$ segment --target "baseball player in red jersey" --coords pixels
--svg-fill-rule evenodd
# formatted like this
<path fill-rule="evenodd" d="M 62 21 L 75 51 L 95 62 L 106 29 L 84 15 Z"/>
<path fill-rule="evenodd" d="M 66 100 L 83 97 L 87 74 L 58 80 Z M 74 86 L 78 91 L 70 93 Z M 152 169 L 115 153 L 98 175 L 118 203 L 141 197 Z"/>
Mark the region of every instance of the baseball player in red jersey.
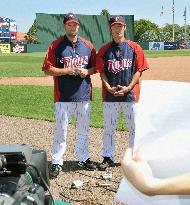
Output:
<path fill-rule="evenodd" d="M 126 27 L 125 20 L 123 16 L 112 16 L 109 22 L 110 26 L 110 30 L 114 41 L 108 43 L 99 49 L 96 61 L 96 71 L 99 72 L 102 80 L 102 92 L 104 104 L 104 122 L 103 145 L 103 162 L 97 167 L 101 170 L 104 170 L 108 167 L 114 165 L 115 141 L 115 132 L 117 124 L 117 120 L 121 112 L 123 112 L 128 127 L 129 135 L 128 147 L 133 147 L 135 134 L 135 121 L 134 123 L 135 112 L 134 110 L 135 104 L 138 100 L 139 92 L 139 79 L 141 75 L 144 70 L 148 69 L 148 66 L 142 50 L 140 46 L 134 42 L 125 39 L 124 35 Z"/>
<path fill-rule="evenodd" d="M 69 118 L 74 115 L 77 121 L 77 140 L 75 148 L 75 153 L 79 161 L 78 165 L 90 170 L 96 169 L 96 166 L 91 161 L 89 157 L 88 144 L 88 134 L 90 122 L 90 110 L 92 90 L 90 75 L 94 73 L 95 61 L 96 52 L 92 44 L 78 35 L 80 23 L 77 17 L 73 13 L 69 13 L 64 16 L 64 21 L 63 21 L 66 34 L 54 41 L 49 47 L 44 61 L 43 70 L 46 74 L 54 76 L 54 90 L 55 112 L 56 123 L 55 126 L 53 147 L 52 154 L 52 166 L 50 172 L 50 177 L 53 178 L 57 177 L 62 168 L 63 162 L 63 154 L 65 153 L 66 147 L 67 130 Z"/>

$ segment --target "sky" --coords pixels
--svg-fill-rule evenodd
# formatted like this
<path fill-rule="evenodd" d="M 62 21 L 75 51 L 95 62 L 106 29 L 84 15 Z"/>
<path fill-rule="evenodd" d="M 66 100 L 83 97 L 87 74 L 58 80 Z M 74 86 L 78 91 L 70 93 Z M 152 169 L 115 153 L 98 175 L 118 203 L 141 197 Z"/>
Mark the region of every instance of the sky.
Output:
<path fill-rule="evenodd" d="M 17 21 L 17 27 L 19 32 L 27 32 L 33 23 L 36 17 L 36 13 L 62 14 L 71 12 L 77 14 L 95 15 L 99 15 L 103 9 L 107 9 L 111 15 L 134 15 L 135 20 L 138 20 L 142 18 L 149 20 L 154 23 L 160 26 L 164 26 L 166 23 L 173 24 L 173 16 L 172 10 L 173 0 L 1 0 L 0 7 L 0 17 L 6 17 L 14 19 Z M 190 0 L 175 0 L 175 23 L 180 25 L 180 26 L 184 25 L 184 18 L 183 14 L 186 6 L 187 11 L 187 24 L 190 24 Z M 163 15 L 160 15 L 163 10 Z"/>

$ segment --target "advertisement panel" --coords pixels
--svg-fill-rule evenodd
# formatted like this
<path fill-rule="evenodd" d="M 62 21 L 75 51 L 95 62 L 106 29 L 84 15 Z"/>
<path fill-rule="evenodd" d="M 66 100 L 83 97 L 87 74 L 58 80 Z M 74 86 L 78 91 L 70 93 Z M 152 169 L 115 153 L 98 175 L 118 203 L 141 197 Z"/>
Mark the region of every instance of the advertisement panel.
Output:
<path fill-rule="evenodd" d="M 0 53 L 10 53 L 10 44 L 0 44 Z"/>
<path fill-rule="evenodd" d="M 27 45 L 25 44 L 11 44 L 11 52 L 16 53 L 26 53 L 27 51 Z"/>
<path fill-rule="evenodd" d="M 0 29 L 9 29 L 9 23 L 8 22 L 0 21 Z"/>
<path fill-rule="evenodd" d="M 17 40 L 17 32 L 11 32 L 9 33 L 10 39 L 11 42 L 16 42 Z"/>
<path fill-rule="evenodd" d="M 179 49 L 179 43 L 177 42 L 164 42 L 164 50 L 175 50 Z"/>
<path fill-rule="evenodd" d="M 149 42 L 149 50 L 164 50 L 164 42 Z"/>
<path fill-rule="evenodd" d="M 0 43 L 10 43 L 10 37 L 0 37 Z M 0 34 L 1 34 L 1 33 L 0 32 Z"/>
<path fill-rule="evenodd" d="M 17 26 L 16 21 L 10 21 L 10 27 L 9 28 L 10 32 L 17 32 Z"/>

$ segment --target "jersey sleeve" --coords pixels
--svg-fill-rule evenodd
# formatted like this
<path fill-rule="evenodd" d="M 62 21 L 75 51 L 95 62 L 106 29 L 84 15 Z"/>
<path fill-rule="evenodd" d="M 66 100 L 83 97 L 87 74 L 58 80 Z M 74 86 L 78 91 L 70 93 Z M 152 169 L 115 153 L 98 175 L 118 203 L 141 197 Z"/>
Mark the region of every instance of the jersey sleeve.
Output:
<path fill-rule="evenodd" d="M 44 62 L 42 68 L 43 71 L 46 70 L 50 69 L 52 67 L 56 67 L 56 58 L 55 51 L 60 42 L 64 40 L 64 36 L 59 37 L 58 39 L 51 43 L 49 47 L 48 48 Z"/>
<path fill-rule="evenodd" d="M 56 62 L 55 51 L 55 47 L 53 43 L 48 47 L 48 48 L 44 62 L 42 68 L 43 71 L 46 70 L 50 69 L 52 67 L 56 67 Z"/>
<path fill-rule="evenodd" d="M 108 43 L 99 49 L 96 59 L 96 72 L 103 73 L 104 71 L 104 66 L 105 62 L 104 59 L 104 55 L 107 50 L 111 45 L 111 42 Z"/>
<path fill-rule="evenodd" d="M 144 53 L 141 47 L 137 44 L 136 47 L 135 51 L 136 59 L 136 70 L 139 71 L 143 71 L 149 69 L 146 59 L 144 55 Z"/>
<path fill-rule="evenodd" d="M 96 72 L 102 73 L 103 71 L 104 73 L 104 63 L 103 56 L 104 54 L 103 49 L 100 49 L 97 55 L 96 62 Z"/>
<path fill-rule="evenodd" d="M 96 52 L 95 48 L 92 48 L 91 53 L 91 66 L 94 67 L 96 66 Z"/>
<path fill-rule="evenodd" d="M 144 55 L 144 53 L 141 47 L 136 43 L 132 41 L 127 40 L 128 44 L 134 49 L 136 61 L 136 71 L 143 71 L 149 69 L 146 59 Z"/>

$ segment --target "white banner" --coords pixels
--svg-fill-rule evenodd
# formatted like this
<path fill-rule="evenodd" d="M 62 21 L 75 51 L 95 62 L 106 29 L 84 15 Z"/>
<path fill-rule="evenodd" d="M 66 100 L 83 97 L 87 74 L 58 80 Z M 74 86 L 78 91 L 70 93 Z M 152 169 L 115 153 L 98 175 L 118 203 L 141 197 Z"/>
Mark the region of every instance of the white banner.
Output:
<path fill-rule="evenodd" d="M 142 81 L 141 92 L 139 103 L 137 108 L 136 125 L 135 147 L 140 147 L 143 156 L 149 163 L 155 177 L 163 178 L 180 174 L 187 172 L 190 172 L 190 98 L 190 83 L 177 82 L 171 81 Z M 137 190 L 125 179 L 123 179 L 116 195 L 116 201 L 119 201 L 129 205 L 190 205 L 190 196 L 158 196 L 150 197 L 143 194 Z"/>

